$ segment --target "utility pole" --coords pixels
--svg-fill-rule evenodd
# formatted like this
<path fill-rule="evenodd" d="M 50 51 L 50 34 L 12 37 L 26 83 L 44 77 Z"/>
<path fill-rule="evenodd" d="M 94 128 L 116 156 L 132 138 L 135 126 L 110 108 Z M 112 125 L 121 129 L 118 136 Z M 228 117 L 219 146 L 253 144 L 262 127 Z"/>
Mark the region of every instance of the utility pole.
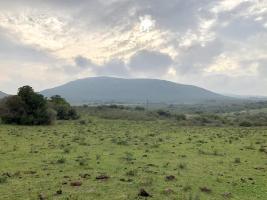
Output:
<path fill-rule="evenodd" d="M 149 101 L 150 100 L 146 99 L 146 109 L 148 112 L 149 105 Z"/>

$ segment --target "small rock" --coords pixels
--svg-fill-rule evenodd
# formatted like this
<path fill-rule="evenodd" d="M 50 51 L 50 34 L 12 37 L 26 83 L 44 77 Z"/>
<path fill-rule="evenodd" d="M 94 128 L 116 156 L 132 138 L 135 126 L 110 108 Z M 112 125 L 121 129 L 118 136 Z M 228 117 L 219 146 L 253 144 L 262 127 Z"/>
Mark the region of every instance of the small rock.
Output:
<path fill-rule="evenodd" d="M 99 175 L 101 176 L 97 176 L 96 179 L 97 180 L 106 180 L 110 178 L 109 176 L 105 175 Z"/>
<path fill-rule="evenodd" d="M 140 189 L 138 196 L 145 197 L 151 197 L 151 196 L 147 191 L 146 193 L 145 189 L 141 188 L 143 189 Z"/>
<path fill-rule="evenodd" d="M 70 185 L 76 187 L 83 185 L 82 184 L 82 182 L 78 181 L 73 181 L 75 182 L 71 182 Z"/>
<path fill-rule="evenodd" d="M 61 195 L 63 193 L 61 189 L 57 190 L 56 193 L 57 195 Z"/>
<path fill-rule="evenodd" d="M 203 192 L 207 193 L 211 193 L 212 191 L 212 190 L 206 187 L 200 187 L 200 190 Z"/>
<path fill-rule="evenodd" d="M 173 175 L 168 175 L 170 176 L 166 176 L 165 179 L 167 181 L 172 181 L 176 179 L 177 178 Z"/>

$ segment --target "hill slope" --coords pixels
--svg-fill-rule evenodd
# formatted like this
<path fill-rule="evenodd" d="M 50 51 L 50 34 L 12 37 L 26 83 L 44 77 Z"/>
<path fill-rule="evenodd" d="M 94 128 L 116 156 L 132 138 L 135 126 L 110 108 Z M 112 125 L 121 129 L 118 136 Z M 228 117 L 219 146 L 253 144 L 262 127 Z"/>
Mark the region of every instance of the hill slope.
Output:
<path fill-rule="evenodd" d="M 8 95 L 0 91 L 0 99 L 5 97 L 8 96 Z"/>
<path fill-rule="evenodd" d="M 65 98 L 70 102 L 76 104 L 80 104 L 92 102 L 100 102 L 143 103 L 147 101 L 155 103 L 196 103 L 211 100 L 223 100 L 229 98 L 195 86 L 179 84 L 167 81 L 154 79 L 127 79 L 104 77 L 95 77 L 93 78 L 89 78 L 73 81 L 61 86 L 43 91 L 40 93 L 48 97 L 57 94 Z"/>

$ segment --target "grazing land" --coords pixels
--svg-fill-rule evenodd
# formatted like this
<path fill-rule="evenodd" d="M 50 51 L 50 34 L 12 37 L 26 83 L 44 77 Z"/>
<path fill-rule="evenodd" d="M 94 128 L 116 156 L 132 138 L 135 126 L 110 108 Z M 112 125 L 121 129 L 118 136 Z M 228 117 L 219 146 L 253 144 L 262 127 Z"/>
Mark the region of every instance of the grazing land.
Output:
<path fill-rule="evenodd" d="M 18 200 L 33 199 L 90 199 L 113 200 L 149 199 L 168 200 L 172 199 L 191 200 L 218 200 L 222 199 L 245 200 L 265 200 L 267 193 L 267 129 L 263 127 L 244 128 L 240 127 L 194 127 L 190 126 L 184 127 L 174 121 L 161 119 L 136 121 L 135 120 L 107 119 L 96 117 L 83 117 L 83 119 L 74 121 L 58 121 L 54 126 L 28 126 L 0 125 L 0 199 Z"/>

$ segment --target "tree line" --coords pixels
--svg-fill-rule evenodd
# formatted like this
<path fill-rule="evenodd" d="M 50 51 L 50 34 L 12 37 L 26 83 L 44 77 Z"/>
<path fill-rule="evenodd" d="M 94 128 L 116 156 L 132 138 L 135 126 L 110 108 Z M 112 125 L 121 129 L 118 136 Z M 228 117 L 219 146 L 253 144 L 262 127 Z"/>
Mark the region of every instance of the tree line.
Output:
<path fill-rule="evenodd" d="M 17 95 L 9 96 L 4 98 L 0 103 L 0 116 L 2 123 L 10 124 L 27 125 L 48 125 L 53 123 L 56 119 L 61 120 L 67 120 L 78 119 L 79 117 L 76 111 L 65 99 L 58 95 L 53 96 L 48 99 L 42 95 L 35 92 L 32 87 L 28 86 L 23 86 L 18 89 Z"/>

